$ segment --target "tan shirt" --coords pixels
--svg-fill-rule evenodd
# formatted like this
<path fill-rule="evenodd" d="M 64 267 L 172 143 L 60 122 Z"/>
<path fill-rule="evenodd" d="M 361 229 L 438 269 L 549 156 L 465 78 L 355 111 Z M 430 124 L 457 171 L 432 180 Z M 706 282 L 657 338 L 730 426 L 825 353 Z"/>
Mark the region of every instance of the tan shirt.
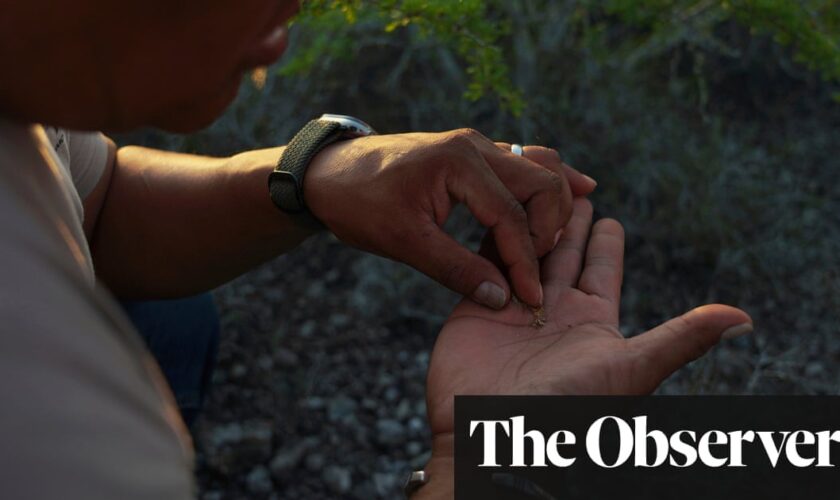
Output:
<path fill-rule="evenodd" d="M 111 297 L 94 285 L 90 252 L 82 230 L 81 202 L 69 168 L 62 164 L 42 126 L 20 126 L 0 119 L 0 497 L 12 499 L 189 499 L 194 495 L 191 445 L 166 384 L 144 345 Z"/>

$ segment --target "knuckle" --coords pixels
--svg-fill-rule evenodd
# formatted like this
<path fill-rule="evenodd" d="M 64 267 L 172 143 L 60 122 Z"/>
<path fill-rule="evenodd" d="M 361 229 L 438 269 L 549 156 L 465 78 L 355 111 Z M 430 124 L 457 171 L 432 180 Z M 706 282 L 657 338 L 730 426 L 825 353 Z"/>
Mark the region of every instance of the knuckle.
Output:
<path fill-rule="evenodd" d="M 565 196 L 567 183 L 564 177 L 554 172 L 547 171 L 548 175 L 547 184 L 553 192 L 560 194 L 561 196 Z"/>
<path fill-rule="evenodd" d="M 439 272 L 439 277 L 440 281 L 450 287 L 455 288 L 461 283 L 462 283 L 467 273 L 466 267 L 463 263 L 455 262 L 449 262 L 442 265 Z"/>
<path fill-rule="evenodd" d="M 478 149 L 474 141 L 471 129 L 460 129 L 450 132 L 444 133 L 441 139 L 440 143 L 442 147 L 438 151 L 443 157 L 450 158 L 457 158 L 461 159 L 474 156 L 478 153 Z"/>
<path fill-rule="evenodd" d="M 460 128 L 462 129 L 457 129 L 450 132 L 451 135 L 465 139 L 473 140 L 484 136 L 476 130 L 472 128 Z"/>
<path fill-rule="evenodd" d="M 509 220 L 518 225 L 527 225 L 527 214 L 523 206 L 515 199 L 511 197 L 507 199 L 507 205 L 505 214 Z"/>

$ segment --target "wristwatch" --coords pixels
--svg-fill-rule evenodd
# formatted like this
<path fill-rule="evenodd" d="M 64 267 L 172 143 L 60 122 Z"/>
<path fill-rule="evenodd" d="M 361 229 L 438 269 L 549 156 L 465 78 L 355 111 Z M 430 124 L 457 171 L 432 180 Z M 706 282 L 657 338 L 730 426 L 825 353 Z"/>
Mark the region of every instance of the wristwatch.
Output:
<path fill-rule="evenodd" d="M 305 202 L 303 188 L 306 171 L 313 158 L 326 147 L 338 141 L 368 136 L 377 134 L 373 128 L 357 118 L 342 115 L 324 114 L 320 118 L 311 121 L 299 131 L 287 146 L 276 167 L 271 173 L 268 180 L 270 196 L 274 204 L 285 213 L 296 215 L 301 214 L 311 215 Z"/>

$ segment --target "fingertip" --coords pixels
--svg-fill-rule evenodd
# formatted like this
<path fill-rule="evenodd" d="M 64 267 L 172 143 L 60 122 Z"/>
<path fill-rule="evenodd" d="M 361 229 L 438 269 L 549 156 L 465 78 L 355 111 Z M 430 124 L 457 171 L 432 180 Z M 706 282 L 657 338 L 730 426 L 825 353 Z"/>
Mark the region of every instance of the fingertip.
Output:
<path fill-rule="evenodd" d="M 563 168 L 571 189 L 573 196 L 585 196 L 591 194 L 596 188 L 598 184 L 593 178 L 564 163 L 563 164 Z"/>
<path fill-rule="evenodd" d="M 485 306 L 498 310 L 503 308 L 507 305 L 509 293 L 500 285 L 491 281 L 483 281 L 476 289 L 472 295 L 473 300 Z"/>
<path fill-rule="evenodd" d="M 593 232 L 596 230 L 601 233 L 607 233 L 623 239 L 625 235 L 624 226 L 618 221 L 611 218 L 605 218 L 596 222 L 593 228 Z"/>
<path fill-rule="evenodd" d="M 696 308 L 685 314 L 697 317 L 701 317 L 709 323 L 719 326 L 722 331 L 728 328 L 744 324 L 754 324 L 750 315 L 741 309 L 732 306 L 721 304 L 708 304 Z"/>

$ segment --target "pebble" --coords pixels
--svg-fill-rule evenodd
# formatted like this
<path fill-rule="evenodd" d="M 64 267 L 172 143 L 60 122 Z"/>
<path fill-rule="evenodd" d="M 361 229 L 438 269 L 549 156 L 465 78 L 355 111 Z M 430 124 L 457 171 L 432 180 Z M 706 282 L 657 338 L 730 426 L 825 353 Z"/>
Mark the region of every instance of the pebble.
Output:
<path fill-rule="evenodd" d="M 323 469 L 326 460 L 324 456 L 318 453 L 314 453 L 307 456 L 305 460 L 305 465 L 308 470 L 313 472 Z"/>
<path fill-rule="evenodd" d="M 272 491 L 273 487 L 268 469 L 264 466 L 257 466 L 246 476 L 246 484 L 247 488 L 251 493 L 258 494 L 266 494 Z"/>
<path fill-rule="evenodd" d="M 270 356 L 266 355 L 261 355 L 257 360 L 257 365 L 261 370 L 266 371 L 270 371 L 273 367 L 274 362 Z"/>
<path fill-rule="evenodd" d="M 312 410 L 319 410 L 324 408 L 326 403 L 323 398 L 315 396 L 304 399 L 302 405 L 306 408 Z"/>
<path fill-rule="evenodd" d="M 232 459 L 241 462 L 261 462 L 266 460 L 271 456 L 273 433 L 273 427 L 270 421 L 258 421 L 244 424 L 236 423 L 227 424 L 216 428 L 211 437 L 211 444 L 216 448 L 229 448 L 234 455 Z"/>
<path fill-rule="evenodd" d="M 403 421 L 408 420 L 412 415 L 412 408 L 411 402 L 407 399 L 403 399 L 400 403 L 396 409 L 394 414 L 396 419 Z"/>
<path fill-rule="evenodd" d="M 409 457 L 415 457 L 423 452 L 423 446 L 420 442 L 416 441 L 410 441 L 406 446 L 406 452 Z"/>
<path fill-rule="evenodd" d="M 356 410 L 357 406 L 356 401 L 346 396 L 341 395 L 329 401 L 327 408 L 327 414 L 329 421 L 334 423 L 343 420 L 345 417 L 352 416 Z"/>
<path fill-rule="evenodd" d="M 379 419 L 376 424 L 376 439 L 379 444 L 385 446 L 395 445 L 405 441 L 405 428 L 399 421 L 391 419 Z"/>
<path fill-rule="evenodd" d="M 247 367 L 241 363 L 237 363 L 232 366 L 230 373 L 231 378 L 235 380 L 243 378 L 247 373 Z"/>
<path fill-rule="evenodd" d="M 317 329 L 317 324 L 315 320 L 306 320 L 300 327 L 299 331 L 299 335 L 304 338 L 308 338 L 313 336 Z"/>
<path fill-rule="evenodd" d="M 377 495 L 381 498 L 392 498 L 396 491 L 396 487 L 399 479 L 395 474 L 379 473 L 373 473 L 373 482 Z"/>
<path fill-rule="evenodd" d="M 327 486 L 336 494 L 345 494 L 349 492 L 352 487 L 352 479 L 351 472 L 347 468 L 336 466 L 327 466 L 322 473 L 322 479 Z"/>
<path fill-rule="evenodd" d="M 411 435 L 418 435 L 423 433 L 427 429 L 427 425 L 424 419 L 418 417 L 414 417 L 409 420 L 407 425 L 408 431 Z"/>
<path fill-rule="evenodd" d="M 385 391 L 384 395 L 384 399 L 389 402 L 395 402 L 400 396 L 400 392 L 397 388 L 392 386 L 393 387 L 388 387 Z"/>
<path fill-rule="evenodd" d="M 331 325 L 338 329 L 344 328 L 350 325 L 352 320 L 348 315 L 341 313 L 337 313 L 330 316 L 330 321 Z"/>
<path fill-rule="evenodd" d="M 275 479 L 281 478 L 286 472 L 296 468 L 302 459 L 304 454 L 313 448 L 318 446 L 319 442 L 318 438 L 314 437 L 310 437 L 294 444 L 283 448 L 279 450 L 269 464 L 269 468 L 272 475 Z"/>
<path fill-rule="evenodd" d="M 325 286 L 323 282 L 319 281 L 313 281 L 308 287 L 306 291 L 306 295 L 310 298 L 316 299 L 318 298 L 322 298 L 325 292 Z"/>
<path fill-rule="evenodd" d="M 299 361 L 299 357 L 295 352 L 288 349 L 282 348 L 276 349 L 274 354 L 277 364 L 282 368 L 294 368 L 298 365 Z"/>

